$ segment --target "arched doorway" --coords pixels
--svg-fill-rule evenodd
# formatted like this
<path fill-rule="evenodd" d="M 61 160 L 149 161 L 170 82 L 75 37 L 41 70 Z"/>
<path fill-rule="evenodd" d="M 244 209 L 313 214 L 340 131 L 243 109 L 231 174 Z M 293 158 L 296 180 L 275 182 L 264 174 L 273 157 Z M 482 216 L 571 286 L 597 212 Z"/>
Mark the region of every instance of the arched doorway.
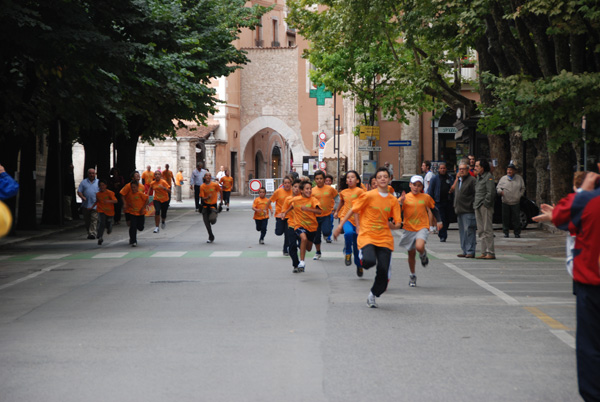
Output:
<path fill-rule="evenodd" d="M 281 166 L 282 162 L 281 159 L 282 157 L 280 148 L 278 146 L 274 146 L 271 155 L 271 178 L 278 178 L 282 177 Z"/>
<path fill-rule="evenodd" d="M 264 159 L 262 153 L 263 152 L 258 151 L 255 156 L 255 170 L 256 178 L 262 178 L 266 177 L 264 170 Z"/>

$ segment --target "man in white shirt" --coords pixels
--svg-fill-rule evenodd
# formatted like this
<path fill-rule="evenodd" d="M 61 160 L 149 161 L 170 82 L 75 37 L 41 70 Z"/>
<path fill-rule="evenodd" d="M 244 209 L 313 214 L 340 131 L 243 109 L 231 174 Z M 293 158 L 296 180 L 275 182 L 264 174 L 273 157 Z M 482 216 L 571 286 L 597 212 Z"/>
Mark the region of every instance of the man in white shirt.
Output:
<path fill-rule="evenodd" d="M 216 175 L 216 181 L 219 182 L 221 178 L 225 176 L 225 170 L 224 166 L 220 166 L 220 170 Z"/>
<path fill-rule="evenodd" d="M 428 193 L 427 192 L 429 188 L 430 182 L 433 176 L 433 172 L 431 172 L 431 162 L 427 160 L 422 163 L 421 169 L 424 174 L 424 193 Z"/>

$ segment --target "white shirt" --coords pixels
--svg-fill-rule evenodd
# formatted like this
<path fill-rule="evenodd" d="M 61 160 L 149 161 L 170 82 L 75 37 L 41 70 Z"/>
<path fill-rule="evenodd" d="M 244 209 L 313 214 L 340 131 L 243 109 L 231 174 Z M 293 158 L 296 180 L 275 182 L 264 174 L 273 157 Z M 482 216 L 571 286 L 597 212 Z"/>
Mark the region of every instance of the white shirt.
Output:
<path fill-rule="evenodd" d="M 424 192 L 427 193 L 430 183 L 432 176 L 433 178 L 433 173 L 430 171 L 426 173 L 424 180 Z"/>

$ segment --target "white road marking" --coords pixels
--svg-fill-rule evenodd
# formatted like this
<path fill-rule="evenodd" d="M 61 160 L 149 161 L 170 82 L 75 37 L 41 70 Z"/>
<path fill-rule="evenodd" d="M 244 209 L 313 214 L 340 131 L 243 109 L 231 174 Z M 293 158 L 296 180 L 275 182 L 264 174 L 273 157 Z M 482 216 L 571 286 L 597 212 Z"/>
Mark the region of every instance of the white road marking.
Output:
<path fill-rule="evenodd" d="M 575 338 L 564 330 L 552 330 L 551 328 L 550 332 L 552 333 L 558 338 L 566 344 L 573 349 L 575 349 Z"/>
<path fill-rule="evenodd" d="M 465 271 L 450 263 L 444 263 L 447 267 L 451 269 L 468 279 L 474 282 L 483 288 L 487 290 L 495 295 L 504 301 L 508 304 L 513 305 L 517 305 L 521 304 L 517 300 L 496 288 L 490 285 L 486 282 Z"/>
<path fill-rule="evenodd" d="M 283 257 L 287 257 L 285 256 L 284 256 L 282 251 L 268 251 L 267 253 L 267 257 L 270 258 Z"/>
<path fill-rule="evenodd" d="M 121 258 L 128 254 L 128 252 L 107 252 L 105 253 L 101 253 L 97 254 L 92 257 L 93 259 L 110 258 Z"/>
<path fill-rule="evenodd" d="M 8 259 L 14 257 L 11 255 L 3 255 L 5 256 L 0 256 L 0 261 Z"/>
<path fill-rule="evenodd" d="M 161 251 L 163 252 L 158 252 L 154 253 L 151 257 L 165 257 L 170 258 L 177 257 L 181 257 L 187 253 L 186 251 Z"/>
<path fill-rule="evenodd" d="M 241 255 L 242 251 L 215 251 L 209 256 L 212 257 L 238 257 Z"/>
<path fill-rule="evenodd" d="M 37 257 L 33 258 L 33 260 L 46 260 L 61 259 L 65 257 L 72 255 L 70 254 L 44 254 Z"/>
<path fill-rule="evenodd" d="M 52 266 L 48 267 L 24 277 L 16 280 L 12 282 L 0 286 L 0 290 L 3 290 L 25 281 L 36 277 L 42 274 L 50 271 L 54 269 L 68 264 L 68 262 L 64 262 L 62 263 L 56 264 Z"/>

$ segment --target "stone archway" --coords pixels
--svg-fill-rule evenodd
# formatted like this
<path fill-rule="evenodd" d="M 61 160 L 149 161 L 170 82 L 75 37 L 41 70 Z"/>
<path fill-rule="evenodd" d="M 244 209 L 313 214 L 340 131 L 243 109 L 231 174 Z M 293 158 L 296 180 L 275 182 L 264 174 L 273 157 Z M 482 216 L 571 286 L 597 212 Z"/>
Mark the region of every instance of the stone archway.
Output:
<path fill-rule="evenodd" d="M 302 171 L 302 164 L 303 156 L 310 154 L 304 145 L 300 134 L 288 126 L 285 122 L 278 118 L 270 116 L 262 116 L 253 120 L 242 129 L 240 133 L 240 154 L 242 158 L 245 158 L 247 146 L 257 132 L 266 128 L 272 129 L 284 138 L 294 156 L 294 165 L 297 171 Z M 246 180 L 246 162 L 253 162 L 243 160 L 240 164 L 240 176 L 242 180 Z M 247 186 L 242 181 L 240 188 L 243 189 L 243 193 L 247 195 Z"/>

